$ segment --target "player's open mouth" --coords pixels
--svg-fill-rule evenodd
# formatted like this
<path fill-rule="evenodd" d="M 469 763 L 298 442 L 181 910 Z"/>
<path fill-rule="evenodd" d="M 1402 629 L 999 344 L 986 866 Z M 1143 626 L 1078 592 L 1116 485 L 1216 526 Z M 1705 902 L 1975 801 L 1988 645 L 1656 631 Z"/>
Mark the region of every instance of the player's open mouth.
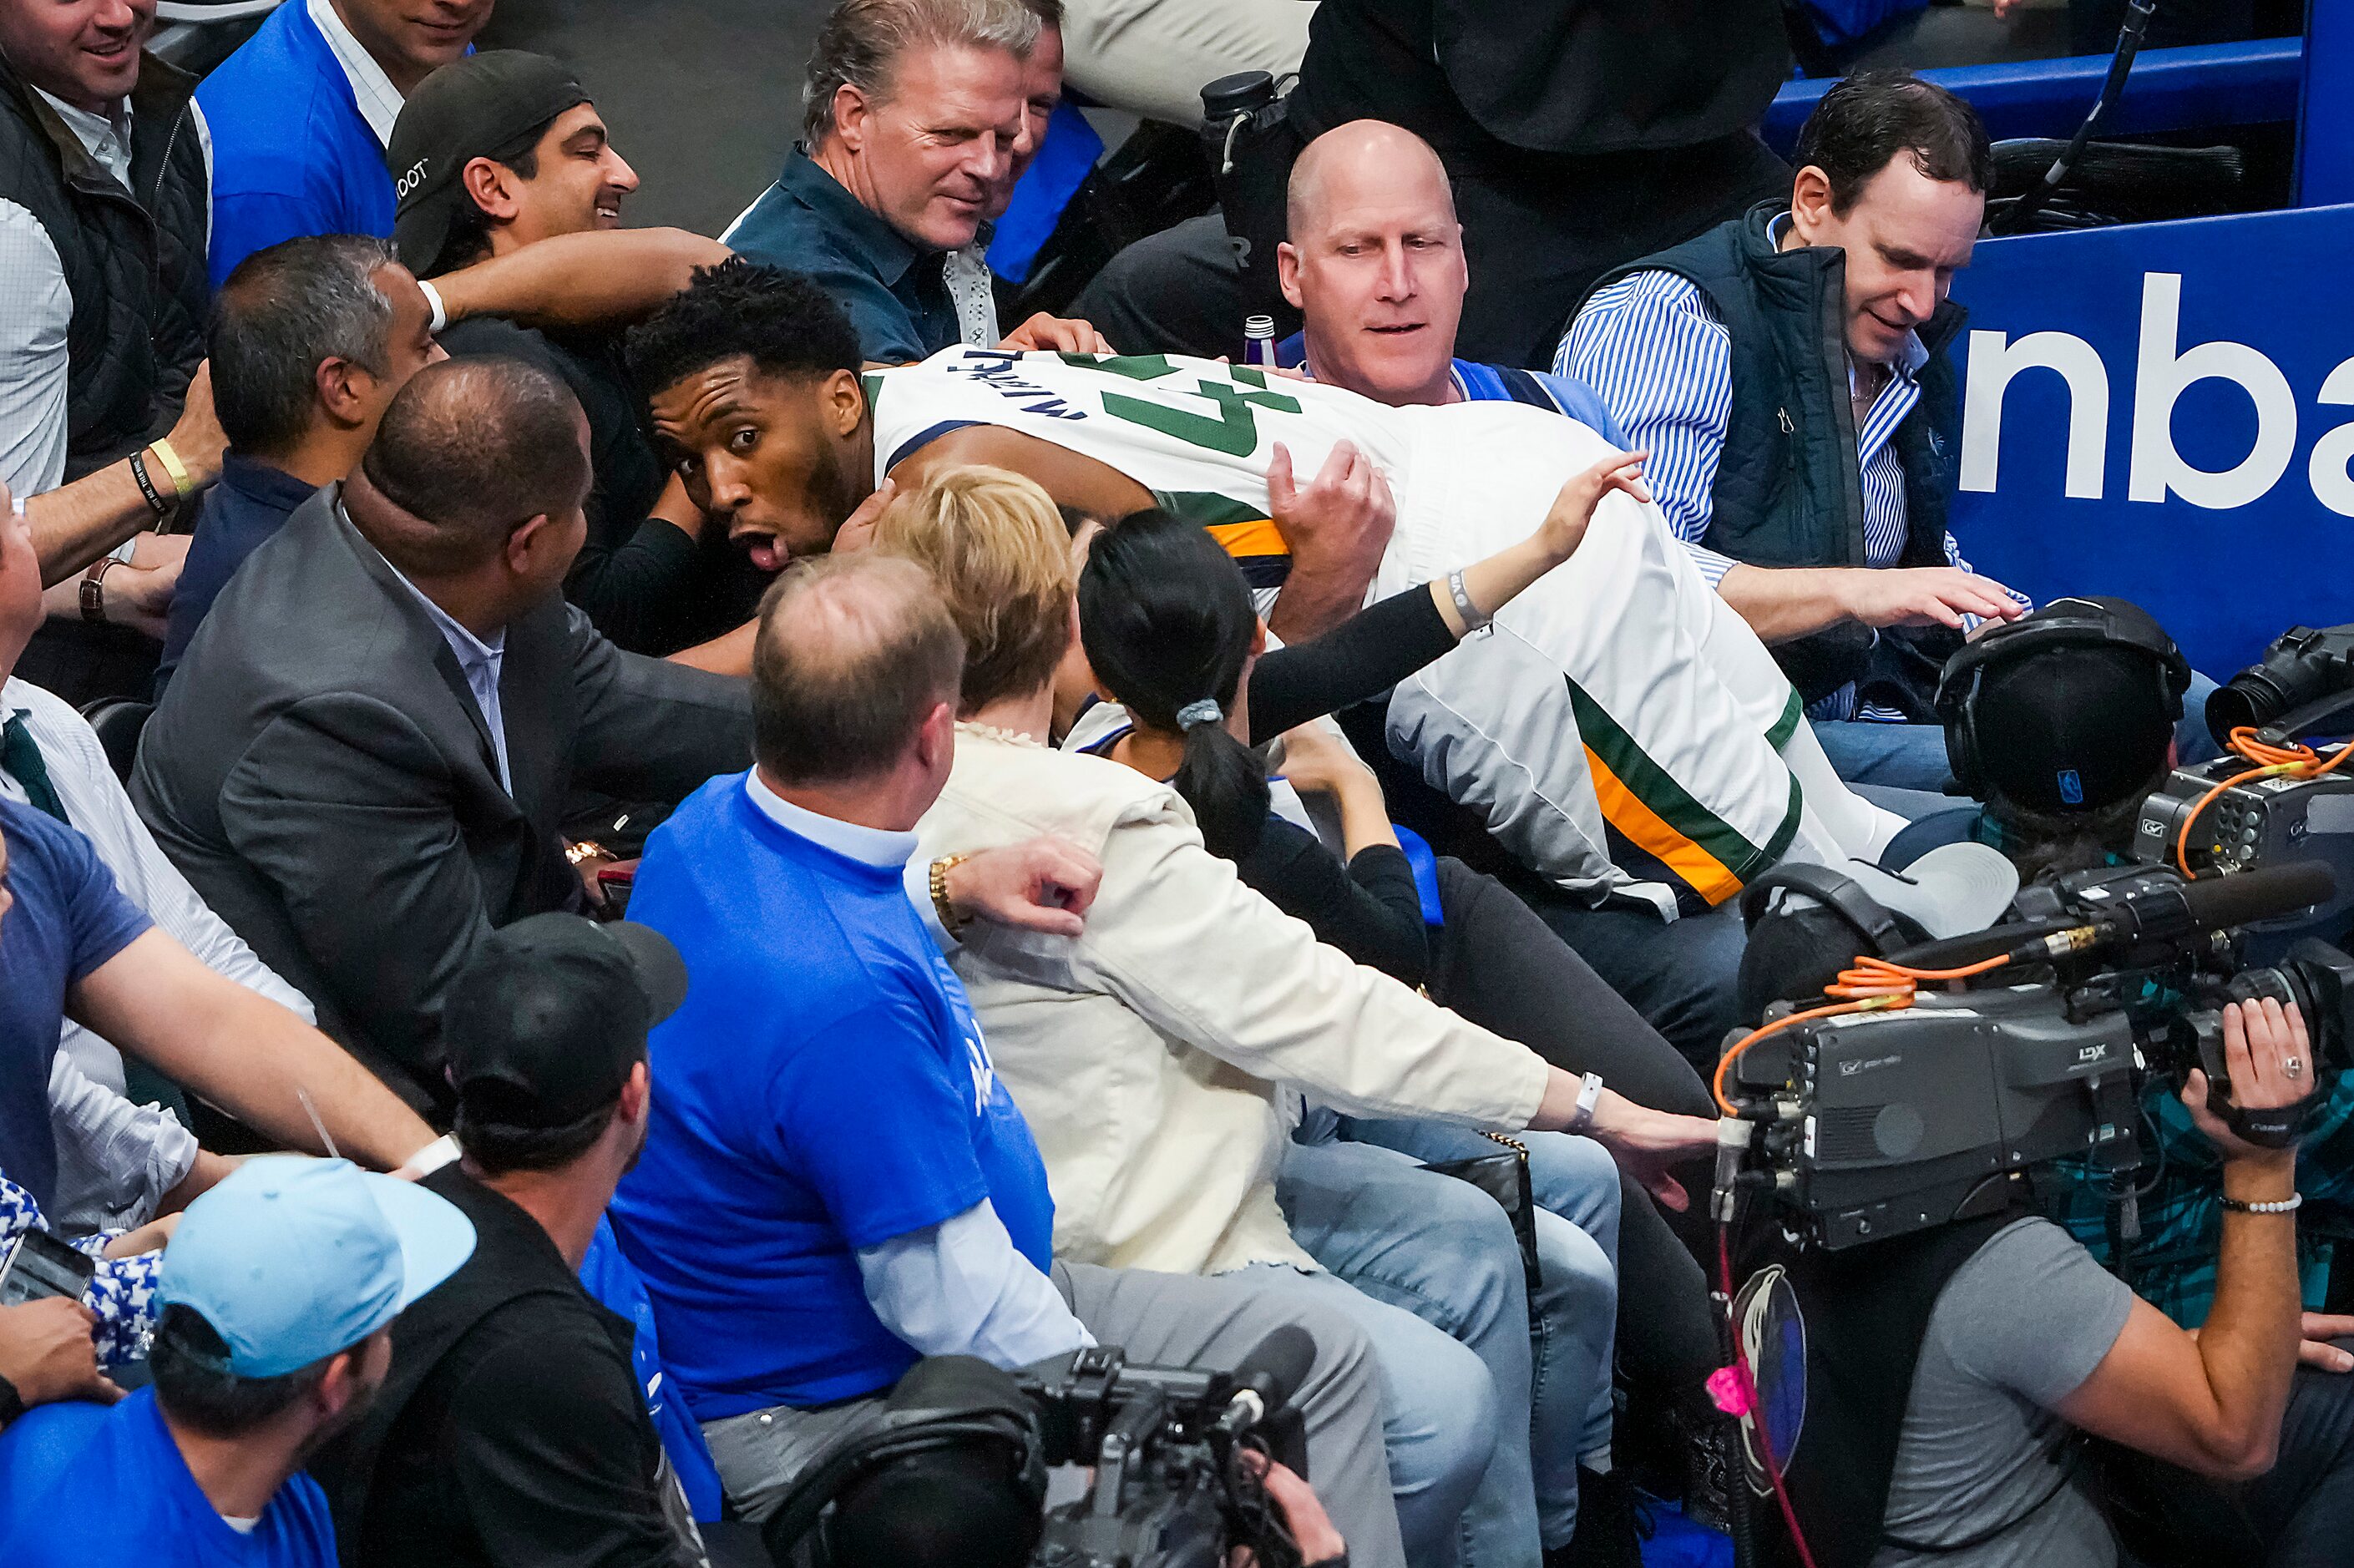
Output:
<path fill-rule="evenodd" d="M 747 555 L 753 565 L 761 571 L 773 574 L 782 569 L 787 561 L 787 553 L 774 535 L 751 535 L 746 542 Z"/>

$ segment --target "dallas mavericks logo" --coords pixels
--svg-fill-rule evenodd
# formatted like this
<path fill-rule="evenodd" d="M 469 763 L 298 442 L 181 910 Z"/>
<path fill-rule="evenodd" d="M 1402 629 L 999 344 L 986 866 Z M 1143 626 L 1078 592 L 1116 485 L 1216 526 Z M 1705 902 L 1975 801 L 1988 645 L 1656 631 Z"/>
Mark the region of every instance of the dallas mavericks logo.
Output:
<path fill-rule="evenodd" d="M 993 1097 L 994 1084 L 993 1067 L 977 1022 L 968 1020 L 969 1028 L 964 1040 L 974 1092 L 974 1112 L 977 1117 L 984 1112 Z"/>

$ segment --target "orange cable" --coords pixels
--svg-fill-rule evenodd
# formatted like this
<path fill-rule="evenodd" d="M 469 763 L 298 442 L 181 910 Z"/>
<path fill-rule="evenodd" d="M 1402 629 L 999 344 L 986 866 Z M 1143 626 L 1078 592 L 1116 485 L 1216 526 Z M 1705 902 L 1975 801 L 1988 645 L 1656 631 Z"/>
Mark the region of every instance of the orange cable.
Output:
<path fill-rule="evenodd" d="M 2187 878 L 2195 876 L 2188 864 L 2188 842 L 2192 827 L 2211 803 L 2228 789 L 2260 778 L 2284 776 L 2317 779 L 2336 769 L 2354 754 L 2354 744 L 2342 745 L 2326 763 L 2313 747 L 2298 743 L 2283 748 L 2256 740 L 2256 729 L 2241 726 L 2229 732 L 2227 748 L 2258 766 L 2226 778 L 2201 795 L 2183 820 L 2175 848 L 2178 870 Z"/>

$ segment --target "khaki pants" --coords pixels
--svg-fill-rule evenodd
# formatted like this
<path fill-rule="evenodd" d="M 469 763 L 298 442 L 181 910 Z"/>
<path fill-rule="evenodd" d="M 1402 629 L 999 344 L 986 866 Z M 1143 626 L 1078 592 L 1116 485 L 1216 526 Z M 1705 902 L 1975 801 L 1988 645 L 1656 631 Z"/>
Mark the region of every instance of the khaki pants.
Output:
<path fill-rule="evenodd" d="M 1279 78 L 1298 71 L 1306 47 L 1309 23 L 1316 9 L 1314 0 L 1067 0 L 1065 24 L 1066 80 L 1102 104 L 1198 129 L 1202 118 L 1200 88 L 1223 76 L 1259 69 Z"/>

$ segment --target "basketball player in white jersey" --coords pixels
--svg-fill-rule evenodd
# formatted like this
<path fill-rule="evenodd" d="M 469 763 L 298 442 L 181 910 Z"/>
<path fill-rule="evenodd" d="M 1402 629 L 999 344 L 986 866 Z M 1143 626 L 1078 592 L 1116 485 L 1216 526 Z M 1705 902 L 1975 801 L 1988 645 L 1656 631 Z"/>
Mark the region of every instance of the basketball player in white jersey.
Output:
<path fill-rule="evenodd" d="M 1193 359 L 1024 354 L 958 346 L 915 366 L 859 372 L 848 328 L 814 284 L 737 260 L 712 270 L 631 338 L 631 364 L 691 495 L 766 567 L 829 548 L 843 523 L 889 482 L 907 487 L 945 466 L 988 462 L 1030 475 L 1064 504 L 1110 519 L 1155 503 L 1201 521 L 1237 556 L 1288 639 L 1314 635 L 1363 603 L 1437 578 L 1527 537 L 1570 478 L 1611 453 L 1597 434 L 1541 410 L 1506 402 L 1392 408 L 1342 389 Z M 1392 697 L 1389 736 L 1433 785 L 1482 814 L 1495 837 L 1541 874 L 1575 894 L 1633 895 L 1670 918 L 1721 905 L 1786 855 L 1829 864 L 1874 856 L 1903 822 L 1861 800 L 1837 779 L 1806 726 L 1797 697 L 1755 634 L 1701 580 L 1653 506 L 1617 492 L 1603 496 L 1576 553 Z M 1344 538 L 1313 549 L 1284 516 L 1295 475 L 1329 468 L 1394 493 L 1396 524 L 1378 555 Z"/>

